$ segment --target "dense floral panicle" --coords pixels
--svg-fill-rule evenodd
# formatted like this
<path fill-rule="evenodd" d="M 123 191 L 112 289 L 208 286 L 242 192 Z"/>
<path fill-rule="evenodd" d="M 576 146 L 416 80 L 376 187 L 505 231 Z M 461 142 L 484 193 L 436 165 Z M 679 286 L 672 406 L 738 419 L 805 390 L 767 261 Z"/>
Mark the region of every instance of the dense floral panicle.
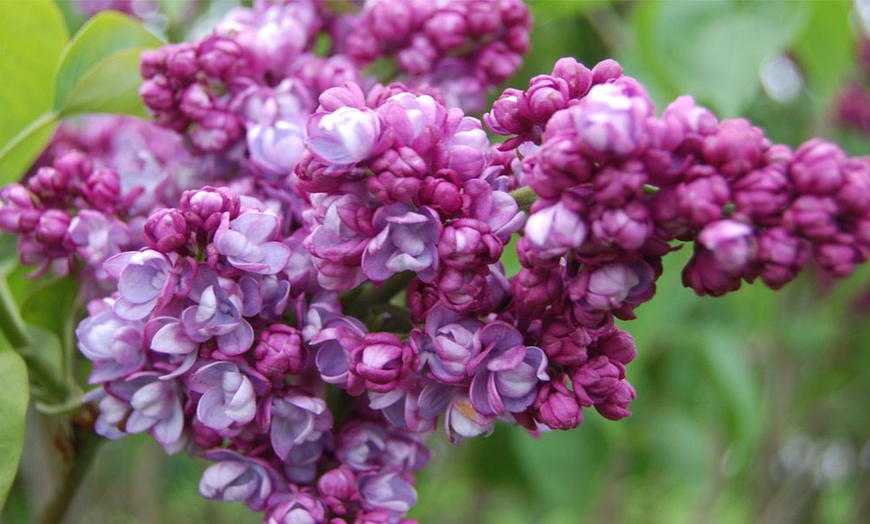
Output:
<path fill-rule="evenodd" d="M 403 81 L 411 85 L 431 85 L 440 89 L 449 105 L 471 110 L 482 110 L 484 91 L 507 80 L 521 65 L 522 57 L 529 49 L 528 35 L 531 21 L 528 8 L 519 0 L 488 0 L 480 2 L 449 1 L 439 3 L 386 0 L 368 0 L 360 11 L 344 25 L 345 30 L 334 35 L 339 49 L 364 66 L 382 56 L 394 58 Z"/>

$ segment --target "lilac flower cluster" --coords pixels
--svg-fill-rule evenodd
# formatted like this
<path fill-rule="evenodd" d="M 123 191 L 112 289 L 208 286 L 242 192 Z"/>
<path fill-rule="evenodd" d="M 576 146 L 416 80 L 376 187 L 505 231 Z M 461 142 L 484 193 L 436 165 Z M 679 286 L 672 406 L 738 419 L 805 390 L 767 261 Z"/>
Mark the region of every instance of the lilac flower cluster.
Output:
<path fill-rule="evenodd" d="M 88 316 L 76 330 L 80 351 L 94 363 L 89 383 L 102 386 L 87 397 L 100 405 L 97 432 L 109 438 L 147 431 L 171 453 L 186 447 L 215 462 L 204 474 L 200 489 L 205 498 L 244 502 L 255 511 L 264 511 L 269 522 L 322 522 L 329 516 L 359 521 L 396 522 L 416 501 L 412 472 L 427 463 L 428 451 L 418 434 L 388 426 L 377 413 L 349 404 L 340 427 L 325 399 L 324 384 L 314 370 L 309 336 L 339 307 L 335 295 L 310 299 L 292 290 L 288 271 L 292 251 L 281 239 L 281 218 L 257 200 L 235 195 L 230 189 L 205 188 L 184 193 L 180 207 L 155 211 L 144 224 L 145 248 L 116 254 L 105 262 L 106 272 L 118 283 L 115 295 L 90 303 Z M 288 313 L 299 319 L 295 328 L 284 320 Z"/>
<path fill-rule="evenodd" d="M 522 56 L 528 51 L 531 20 L 527 7 L 519 0 L 488 0 L 471 2 L 459 0 L 437 2 L 392 0 L 367 0 L 361 13 L 343 21 L 347 28 L 339 37 L 341 49 L 361 65 L 367 65 L 381 57 L 393 57 L 398 70 L 406 77 L 399 79 L 434 86 L 442 92 L 450 105 L 472 110 L 484 109 L 486 90 L 504 82 L 514 74 L 521 64 Z"/>
<path fill-rule="evenodd" d="M 528 91 L 507 90 L 485 118 L 495 133 L 513 135 L 501 149 L 522 151 L 521 179 L 540 199 L 532 205 L 518 249 L 523 268 L 511 283 L 516 317 L 559 370 L 552 382 L 572 382 L 575 400 L 582 406 L 594 405 L 608 419 L 627 415 L 626 406 L 636 393 L 624 380 L 624 366 L 636 354 L 628 336 L 613 327 L 613 318 L 633 319 L 635 308 L 653 297 L 663 255 L 677 248 L 673 241 L 694 242 L 694 253 L 683 272 L 683 284 L 701 294 L 720 296 L 758 278 L 775 289 L 791 281 L 811 258 L 829 275 L 843 277 L 870 255 L 870 202 L 866 197 L 870 182 L 870 159 L 849 157 L 835 144 L 811 139 L 796 150 L 769 143 L 762 131 L 743 119 L 721 121 L 688 97 L 680 97 L 656 117 L 648 94 L 613 61 L 601 62 L 591 70 L 571 59 L 561 59 L 551 74 L 532 78 Z M 607 396 L 591 394 L 586 382 L 594 378 Z"/>
<path fill-rule="evenodd" d="M 182 134 L 126 119 L 95 117 L 82 127 L 64 127 L 24 182 L 0 188 L 0 229 L 18 235 L 23 262 L 70 271 L 75 254 L 85 261 L 85 280 L 112 281 L 115 289 L 89 292 L 88 315 L 76 329 L 79 351 L 93 363 L 87 400 L 99 404 L 96 432 L 110 439 L 148 431 L 170 454 L 185 449 L 214 462 L 203 475 L 199 491 L 209 499 L 243 502 L 270 522 L 402 522 L 416 499 L 414 475 L 430 458 L 424 439 L 441 423 L 451 442 L 491 433 L 497 421 L 521 425 L 532 431 L 564 430 L 579 426 L 588 407 L 613 420 L 627 416 L 636 392 L 626 378 L 626 367 L 638 353 L 631 335 L 614 324 L 653 297 L 665 254 L 690 241 L 695 253 L 683 272 L 683 282 L 700 294 L 722 295 L 758 278 L 775 289 L 792 280 L 811 258 L 830 275 L 844 276 L 870 255 L 870 159 L 849 158 L 835 145 L 815 139 L 795 149 L 773 144 L 744 119 L 722 121 L 684 96 L 657 115 L 645 90 L 610 59 L 589 68 L 568 57 L 557 62 L 552 74 L 534 77 L 527 90 L 507 89 L 483 118 L 492 131 L 509 138 L 495 149 L 480 122 L 458 109 L 513 73 L 528 44 L 529 10 L 517 0 L 420 2 L 368 1 L 357 14 L 335 15 L 326 3 L 255 0 L 253 7 L 232 10 L 209 37 L 143 54 L 141 94 L 157 122 Z M 395 57 L 405 83 L 379 84 L 364 79 L 358 68 L 382 56 Z M 512 276 L 501 263 L 513 238 L 521 268 Z M 312 49 L 322 33 L 331 35 L 334 55 L 321 58 Z"/>
<path fill-rule="evenodd" d="M 241 8 L 231 11 L 212 33 L 202 40 L 168 45 L 158 50 L 143 53 L 141 71 L 145 80 L 140 89 L 140 94 L 158 123 L 180 132 L 188 131 L 193 144 L 199 151 L 224 153 L 241 148 L 247 130 L 254 135 L 253 142 L 265 131 L 257 126 L 270 126 L 273 142 L 289 132 L 298 132 L 300 118 L 304 119 L 311 110 L 309 89 L 317 86 L 303 81 L 304 76 L 297 72 L 305 61 L 313 59 L 308 55 L 321 24 L 320 4 L 312 1 L 270 3 L 266 1 L 257 1 L 253 9 Z M 345 73 L 355 80 L 357 73 L 351 68 Z"/>

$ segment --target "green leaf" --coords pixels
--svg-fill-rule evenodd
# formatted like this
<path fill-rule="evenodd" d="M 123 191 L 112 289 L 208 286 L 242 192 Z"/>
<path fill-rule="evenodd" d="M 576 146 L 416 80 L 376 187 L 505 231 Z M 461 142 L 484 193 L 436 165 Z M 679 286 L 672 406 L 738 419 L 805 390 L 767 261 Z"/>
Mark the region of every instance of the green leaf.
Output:
<path fill-rule="evenodd" d="M 29 396 L 27 367 L 19 355 L 5 346 L 5 342 L 0 341 L 0 376 L 3 380 L 4 391 L 0 398 L 0 463 L 0 507 L 3 507 L 16 474 L 24 444 L 25 430 L 25 419 Z"/>
<path fill-rule="evenodd" d="M 21 176 L 39 155 L 51 138 L 59 123 L 57 113 L 49 112 L 34 120 L 23 130 L 10 141 L 0 148 L 0 185 L 9 183 L 18 180 Z"/>
<path fill-rule="evenodd" d="M 62 114 L 66 117 L 86 113 L 120 113 L 143 117 L 147 116 L 144 105 L 138 93 L 141 80 L 139 73 L 140 54 L 145 48 L 137 48 L 118 52 L 103 60 L 85 74 L 75 86 L 62 110 Z"/>
<path fill-rule="evenodd" d="M 117 12 L 107 11 L 95 16 L 82 27 L 64 51 L 58 69 L 54 107 L 68 115 L 67 107 L 76 105 L 71 98 L 75 92 L 80 91 L 80 85 L 89 77 L 93 77 L 93 70 L 122 51 L 144 49 L 161 46 L 163 42 L 135 19 Z M 127 77 L 131 72 L 126 69 L 117 72 L 117 77 L 106 79 L 111 84 L 113 80 L 128 87 L 131 82 Z M 135 74 L 137 86 L 140 81 L 137 59 Z"/>
<path fill-rule="evenodd" d="M 80 284 L 76 277 L 70 276 L 49 281 L 39 286 L 27 296 L 21 307 L 21 317 L 29 324 L 43 328 L 58 336 L 61 341 L 65 340 L 67 322 L 73 312 L 75 299 L 78 295 Z"/>
<path fill-rule="evenodd" d="M 788 48 L 800 34 L 808 18 L 809 8 L 803 2 L 734 2 L 718 0 L 701 2 L 643 2 L 636 7 L 632 21 L 636 36 L 636 47 L 660 83 L 669 90 L 672 98 L 682 94 L 691 94 L 714 109 L 723 117 L 737 116 L 751 101 L 759 89 L 759 68 L 765 59 Z"/>
<path fill-rule="evenodd" d="M 814 94 L 814 104 L 818 110 L 822 110 L 836 91 L 840 89 L 855 64 L 855 45 L 852 33 L 849 28 L 849 16 L 853 2 L 840 1 L 836 2 L 810 2 L 811 15 L 809 21 L 795 48 L 796 57 L 806 76 L 811 90 Z"/>
<path fill-rule="evenodd" d="M 46 0 L 34 0 L 25 2 L 0 1 L 0 79 L 0 143 L 0 185 L 16 180 L 33 160 L 50 137 L 50 126 L 35 128 L 24 138 L 18 140 L 20 147 L 7 148 L 8 144 L 38 119 L 51 112 L 54 97 L 55 71 L 62 51 L 69 38 L 62 14 L 55 4 Z"/>

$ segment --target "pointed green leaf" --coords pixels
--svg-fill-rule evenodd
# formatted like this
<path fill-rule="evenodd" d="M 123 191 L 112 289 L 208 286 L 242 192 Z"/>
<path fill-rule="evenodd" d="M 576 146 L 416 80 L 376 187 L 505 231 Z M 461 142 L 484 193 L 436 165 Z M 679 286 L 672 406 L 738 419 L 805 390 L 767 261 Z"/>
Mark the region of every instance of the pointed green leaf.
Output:
<path fill-rule="evenodd" d="M 67 108 L 74 103 L 69 99 L 74 92 L 80 90 L 78 86 L 90 76 L 95 68 L 121 51 L 158 47 L 163 44 L 160 38 L 145 28 L 140 22 L 133 18 L 114 11 L 107 11 L 98 14 L 87 22 L 79 31 L 64 51 L 57 74 L 56 94 L 54 107 L 59 110 Z M 117 81 L 126 85 L 131 84 L 126 77 L 130 71 L 118 71 Z M 139 75 L 137 60 L 136 74 L 137 80 Z"/>
<path fill-rule="evenodd" d="M 74 302 L 78 295 L 80 284 L 76 277 L 65 277 L 43 283 L 28 295 L 21 307 L 21 316 L 26 323 L 43 328 L 58 336 L 59 339 L 64 340 L 66 324 L 74 308 Z"/>
<path fill-rule="evenodd" d="M 75 86 L 61 111 L 64 117 L 87 113 L 119 113 L 143 117 L 147 116 L 144 105 L 139 95 L 138 90 L 142 80 L 139 74 L 140 54 L 147 48 L 135 48 L 116 53 L 101 61 L 84 75 Z"/>
<path fill-rule="evenodd" d="M 0 507 L 4 506 L 10 489 L 16 475 L 21 454 L 24 446 L 25 428 L 25 419 L 29 396 L 29 392 L 27 368 L 20 356 L 9 348 L 4 341 L 0 340 L 0 375 L 3 381 L 4 391 L 0 398 L 0 463 Z"/>
<path fill-rule="evenodd" d="M 33 126 L 33 122 L 51 113 L 54 95 L 54 79 L 59 57 L 69 38 L 62 14 L 54 3 L 46 0 L 0 2 L 0 80 L 0 159 L 0 185 L 18 179 L 51 136 L 51 125 Z M 27 136 L 16 139 L 18 135 L 29 128 Z M 7 147 L 15 139 L 19 145 L 15 147 Z"/>
<path fill-rule="evenodd" d="M 849 15 L 852 8 L 852 2 L 840 1 L 836 2 L 809 2 L 812 13 L 804 33 L 797 41 L 795 50 L 797 59 L 807 77 L 809 87 L 815 95 L 814 103 L 820 111 L 830 101 L 830 97 L 843 85 L 844 81 L 855 65 L 855 44 L 853 35 L 849 28 Z"/>

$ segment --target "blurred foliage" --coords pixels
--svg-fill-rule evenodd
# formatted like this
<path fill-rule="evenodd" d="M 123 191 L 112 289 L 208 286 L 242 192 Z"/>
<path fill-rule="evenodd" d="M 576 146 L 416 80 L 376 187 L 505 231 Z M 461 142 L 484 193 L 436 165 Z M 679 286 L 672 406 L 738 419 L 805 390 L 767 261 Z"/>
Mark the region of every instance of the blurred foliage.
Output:
<path fill-rule="evenodd" d="M 691 255 L 686 248 L 667 257 L 657 296 L 638 310 L 638 320 L 621 323 L 636 339 L 640 354 L 627 370 L 638 394 L 632 417 L 614 424 L 588 409 L 578 430 L 533 436 L 515 427 L 499 426 L 493 435 L 450 446 L 440 432 L 432 437 L 433 461 L 418 477 L 419 504 L 410 514 L 424 523 L 695 523 L 829 523 L 870 521 L 870 421 L 866 406 L 870 391 L 870 268 L 862 268 L 847 281 L 831 284 L 811 272 L 779 293 L 754 284 L 721 299 L 698 298 L 680 285 L 680 269 Z M 843 81 L 853 73 L 859 29 L 850 2 L 722 2 L 537 0 L 529 2 L 535 17 L 532 52 L 510 86 L 524 88 L 532 75 L 548 73 L 557 59 L 570 54 L 588 65 L 612 56 L 648 88 L 660 110 L 677 95 L 689 93 L 724 116 L 745 116 L 766 130 L 770 139 L 795 145 L 817 134 L 841 143 L 853 154 L 870 154 L 869 137 L 836 129 L 827 115 Z M 199 497 L 197 487 L 205 462 L 180 455 L 168 457 L 148 436 L 140 435 L 106 444 L 71 512 L 70 522 L 109 523 L 254 523 L 259 518 L 240 505 L 210 503 Z M 55 482 L 50 465 L 56 459 L 51 421 L 32 412 L 27 434 L 41 436 L 27 442 L 21 471 L 1 518 L 9 524 L 32 522 L 43 500 L 27 498 L 50 491 Z M 760 72 L 774 55 L 791 59 L 801 74 L 797 94 L 785 101 L 769 97 Z M 19 301 L 29 292 L 17 275 L 10 282 Z M 56 332 L 63 329 L 38 316 L 28 320 Z M 73 33 L 82 22 L 63 10 Z"/>

